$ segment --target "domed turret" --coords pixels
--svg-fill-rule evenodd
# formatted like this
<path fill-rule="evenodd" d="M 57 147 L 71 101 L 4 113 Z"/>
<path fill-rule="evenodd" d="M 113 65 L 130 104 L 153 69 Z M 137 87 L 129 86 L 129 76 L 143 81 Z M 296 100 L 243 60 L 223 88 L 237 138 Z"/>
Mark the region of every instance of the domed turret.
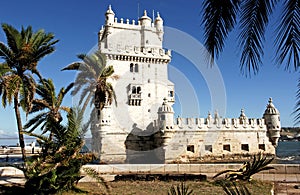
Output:
<path fill-rule="evenodd" d="M 160 127 L 164 128 L 162 129 L 169 128 L 173 128 L 174 122 L 174 112 L 172 106 L 169 105 L 167 100 L 168 99 L 164 98 L 164 103 L 163 101 L 162 106 L 159 107 L 158 112 L 159 121 Z"/>
<path fill-rule="evenodd" d="M 280 136 L 281 127 L 280 120 L 280 114 L 278 110 L 275 107 L 272 101 L 272 97 L 271 99 L 270 97 L 269 102 L 265 111 L 263 117 L 265 120 L 266 125 L 268 130 L 268 135 L 271 141 L 274 146 L 277 146 L 278 140 Z"/>
<path fill-rule="evenodd" d="M 239 117 L 240 121 L 240 125 L 241 124 L 245 125 L 248 124 L 248 119 L 246 115 L 245 114 L 244 109 L 241 109 L 241 113 Z"/>
<path fill-rule="evenodd" d="M 158 11 L 157 16 L 155 20 L 155 25 L 157 29 L 158 30 L 162 30 L 163 26 L 163 20 L 160 16 L 159 12 Z"/>
<path fill-rule="evenodd" d="M 106 25 L 111 26 L 114 22 L 115 13 L 112 11 L 111 5 L 109 5 L 108 9 L 105 14 L 106 18 Z"/>
<path fill-rule="evenodd" d="M 147 16 L 147 12 L 148 11 L 144 10 L 144 14 L 139 20 L 141 25 L 144 26 L 151 26 L 151 20 L 152 22 L 151 18 Z"/>
<path fill-rule="evenodd" d="M 160 16 L 160 15 L 158 11 L 157 16 L 155 20 L 154 24 L 156 28 L 157 33 L 160 39 L 162 39 L 163 33 L 163 20 Z"/>

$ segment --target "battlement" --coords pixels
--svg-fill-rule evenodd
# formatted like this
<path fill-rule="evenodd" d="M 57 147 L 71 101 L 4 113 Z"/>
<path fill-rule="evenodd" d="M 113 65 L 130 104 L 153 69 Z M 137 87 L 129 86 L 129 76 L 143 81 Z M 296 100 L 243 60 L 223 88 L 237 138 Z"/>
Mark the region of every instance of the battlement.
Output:
<path fill-rule="evenodd" d="M 219 129 L 230 130 L 243 129 L 248 130 L 257 129 L 255 130 L 262 129 L 266 129 L 265 120 L 262 118 L 255 119 L 255 118 L 248 119 L 234 118 L 210 118 L 212 119 L 206 118 L 178 118 L 177 117 L 175 126 L 176 126 L 180 129 L 185 129 L 185 130 L 189 129 L 194 130 L 199 129 L 197 130 L 204 129 L 202 130 L 208 129 L 213 129 L 211 130 Z M 178 129 L 174 127 L 173 127 L 173 128 Z"/>
<path fill-rule="evenodd" d="M 141 21 L 137 20 L 137 21 L 133 19 L 128 19 L 120 18 L 115 17 L 114 20 L 115 21 L 108 26 L 110 26 L 122 28 L 137 29 L 141 29 L 142 25 Z M 150 30 L 157 31 L 157 28 L 155 28 L 159 26 L 154 23 L 152 22 L 149 24 L 151 25 L 146 27 Z M 103 25 L 101 29 L 104 29 Z"/>

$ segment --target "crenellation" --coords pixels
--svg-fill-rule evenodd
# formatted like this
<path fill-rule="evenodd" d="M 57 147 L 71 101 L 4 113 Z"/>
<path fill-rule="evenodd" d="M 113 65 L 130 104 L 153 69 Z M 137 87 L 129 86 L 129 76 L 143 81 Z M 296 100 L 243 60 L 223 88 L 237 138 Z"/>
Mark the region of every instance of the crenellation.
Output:
<path fill-rule="evenodd" d="M 251 130 L 256 131 L 263 128 L 267 128 L 263 125 L 264 119 L 260 118 L 259 119 L 255 119 L 253 118 L 249 119 L 249 122 L 245 123 L 244 122 L 239 120 L 239 118 L 208 118 L 186 118 L 178 117 L 177 119 L 176 117 L 176 121 L 175 125 L 182 129 L 192 129 L 190 128 L 197 129 L 212 129 L 233 130 L 241 129 L 244 130 Z"/>

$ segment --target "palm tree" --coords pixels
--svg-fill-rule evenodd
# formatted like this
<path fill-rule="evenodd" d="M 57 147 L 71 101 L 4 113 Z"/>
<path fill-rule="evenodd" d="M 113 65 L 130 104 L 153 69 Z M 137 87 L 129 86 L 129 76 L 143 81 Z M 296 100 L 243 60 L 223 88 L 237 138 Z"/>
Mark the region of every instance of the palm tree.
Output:
<path fill-rule="evenodd" d="M 61 88 L 58 94 L 56 96 L 55 87 L 51 79 L 42 79 L 37 87 L 36 94 L 40 96 L 40 99 L 34 99 L 32 102 L 33 106 L 29 114 L 39 112 L 36 116 L 31 119 L 24 125 L 24 129 L 28 129 L 28 132 L 32 132 L 41 125 L 41 130 L 43 130 L 42 134 L 47 133 L 45 132 L 50 132 L 50 138 L 52 137 L 54 128 L 58 124 L 63 120 L 62 116 L 60 112 L 62 110 L 68 113 L 70 111 L 70 107 L 62 106 L 63 99 L 68 92 L 73 86 L 73 82 L 65 88 Z"/>
<path fill-rule="evenodd" d="M 90 55 L 83 54 L 79 54 L 78 57 L 83 62 L 77 62 L 73 63 L 62 69 L 63 70 L 75 70 L 79 71 L 79 72 L 75 80 L 74 86 L 74 90 L 72 91 L 72 95 L 76 95 L 81 89 L 82 91 L 81 96 L 79 102 L 80 105 L 84 101 L 83 105 L 82 110 L 85 111 L 89 103 L 94 103 L 95 107 L 102 110 L 106 104 L 111 104 L 114 100 L 116 104 L 116 98 L 115 93 L 111 84 L 111 83 L 107 82 L 107 79 L 117 79 L 119 76 L 113 75 L 114 71 L 113 66 L 106 66 L 106 57 L 98 51 Z"/>
<path fill-rule="evenodd" d="M 218 58 L 224 47 L 225 41 L 230 31 L 232 31 L 237 24 L 237 16 L 240 15 L 239 25 L 240 31 L 238 38 L 238 42 L 241 49 L 240 68 L 241 72 L 247 76 L 253 73 L 254 75 L 258 73 L 264 53 L 263 47 L 265 38 L 265 31 L 272 13 L 275 9 L 281 7 L 280 0 L 205 0 L 203 4 L 203 17 L 202 22 L 204 25 L 204 40 L 206 48 L 211 55 L 210 59 Z M 300 3 L 298 0 L 286 0 L 281 2 L 283 3 L 283 9 L 280 22 L 275 30 L 276 34 L 274 42 L 276 53 L 275 59 L 277 64 L 282 65 L 284 64 L 286 70 L 297 71 L 299 67 L 300 35 L 299 27 Z M 296 114 L 295 120 L 298 124 L 300 121 L 300 89 L 297 93 L 297 101 L 294 114 Z M 297 85 L 299 89 L 300 83 L 300 78 Z"/>
<path fill-rule="evenodd" d="M 37 69 L 37 65 L 40 60 L 47 55 L 53 52 L 55 49 L 54 45 L 59 41 L 54 39 L 54 35 L 51 33 L 45 33 L 44 30 L 39 30 L 33 33 L 31 25 L 24 29 L 23 26 L 20 32 L 12 26 L 7 24 L 2 24 L 2 28 L 6 36 L 7 44 L 0 42 L 0 58 L 4 60 L 4 62 L 0 63 L 0 95 L 2 95 L 2 104 L 5 108 L 8 102 L 10 105 L 13 101 L 14 106 L 15 116 L 16 116 L 19 139 L 23 160 L 26 161 L 24 137 L 22 133 L 22 124 L 19 107 L 22 106 L 23 110 L 28 114 L 31 108 L 31 103 L 34 97 L 35 89 L 35 81 L 32 74 L 37 75 L 41 80 L 41 75 Z"/>
<path fill-rule="evenodd" d="M 81 54 L 77 57 L 83 61 L 73 63 L 62 69 L 63 70 L 75 70 L 79 71 L 75 80 L 74 86 L 74 90 L 72 91 L 72 95 L 77 95 L 81 90 L 81 97 L 80 95 L 79 105 L 83 103 L 82 110 L 84 113 L 89 103 L 95 106 L 92 110 L 90 114 L 90 119 L 87 123 L 86 126 L 90 125 L 91 129 L 92 137 L 95 141 L 99 139 L 99 135 L 97 131 L 95 131 L 96 123 L 96 109 L 102 110 L 105 105 L 111 105 L 113 101 L 117 104 L 116 100 L 116 96 L 111 83 L 107 82 L 108 79 L 116 79 L 119 77 L 117 75 L 113 75 L 114 71 L 113 66 L 106 66 L 106 57 L 98 51 L 97 51 L 89 55 Z M 97 151 L 99 147 L 98 142 L 93 142 L 92 147 L 94 151 Z"/>

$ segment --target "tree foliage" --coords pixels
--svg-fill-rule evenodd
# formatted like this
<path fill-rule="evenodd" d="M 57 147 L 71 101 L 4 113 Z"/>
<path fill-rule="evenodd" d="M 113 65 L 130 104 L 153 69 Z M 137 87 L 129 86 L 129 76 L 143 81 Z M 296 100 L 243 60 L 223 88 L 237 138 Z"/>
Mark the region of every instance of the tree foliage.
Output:
<path fill-rule="evenodd" d="M 89 162 L 94 158 L 93 154 L 89 153 L 84 154 L 80 152 L 84 144 L 82 137 L 83 126 L 82 128 L 83 115 L 82 111 L 78 109 L 71 109 L 68 114 L 68 122 L 67 126 L 57 125 L 54 128 L 53 140 L 48 137 L 32 133 L 26 132 L 28 135 L 37 137 L 40 145 L 44 148 L 48 148 L 48 150 L 44 150 L 40 155 L 28 159 L 27 164 L 27 168 L 25 172 L 27 179 L 25 186 L 28 191 L 38 194 L 52 194 L 63 191 L 70 191 L 68 190 L 78 191 L 76 184 L 81 178 L 80 170 L 83 165 Z"/>
<path fill-rule="evenodd" d="M 55 36 L 51 33 L 45 33 L 43 29 L 33 32 L 31 25 L 26 28 L 22 27 L 21 31 L 19 31 L 11 25 L 6 24 L 2 24 L 2 28 L 5 34 L 7 40 L 7 44 L 0 42 L 0 57 L 4 62 L 0 63 L 0 94 L 2 97 L 2 103 L 3 107 L 6 107 L 7 103 L 12 104 L 13 102 L 16 118 L 19 138 L 23 159 L 26 160 L 24 138 L 22 132 L 22 124 L 19 107 L 20 105 L 27 115 L 30 112 L 36 88 L 36 84 L 32 74 L 36 75 L 41 79 L 42 77 L 37 68 L 38 63 L 41 59 L 55 50 L 54 46 L 59 40 L 53 40 Z"/>
<path fill-rule="evenodd" d="M 117 79 L 119 76 L 113 75 L 114 71 L 113 66 L 106 66 L 106 57 L 98 51 L 97 51 L 89 55 L 83 54 L 79 54 L 78 58 L 83 61 L 73 63 L 62 69 L 63 70 L 75 70 L 79 71 L 79 72 L 75 80 L 74 86 L 74 90 L 72 91 L 72 95 L 76 95 L 81 91 L 79 103 L 81 105 L 85 98 L 85 101 L 84 105 L 82 110 L 85 110 L 88 103 L 90 102 L 94 104 L 97 109 L 103 109 L 106 104 L 110 105 L 114 101 L 116 105 L 116 96 L 111 83 L 106 80 L 111 79 Z"/>

